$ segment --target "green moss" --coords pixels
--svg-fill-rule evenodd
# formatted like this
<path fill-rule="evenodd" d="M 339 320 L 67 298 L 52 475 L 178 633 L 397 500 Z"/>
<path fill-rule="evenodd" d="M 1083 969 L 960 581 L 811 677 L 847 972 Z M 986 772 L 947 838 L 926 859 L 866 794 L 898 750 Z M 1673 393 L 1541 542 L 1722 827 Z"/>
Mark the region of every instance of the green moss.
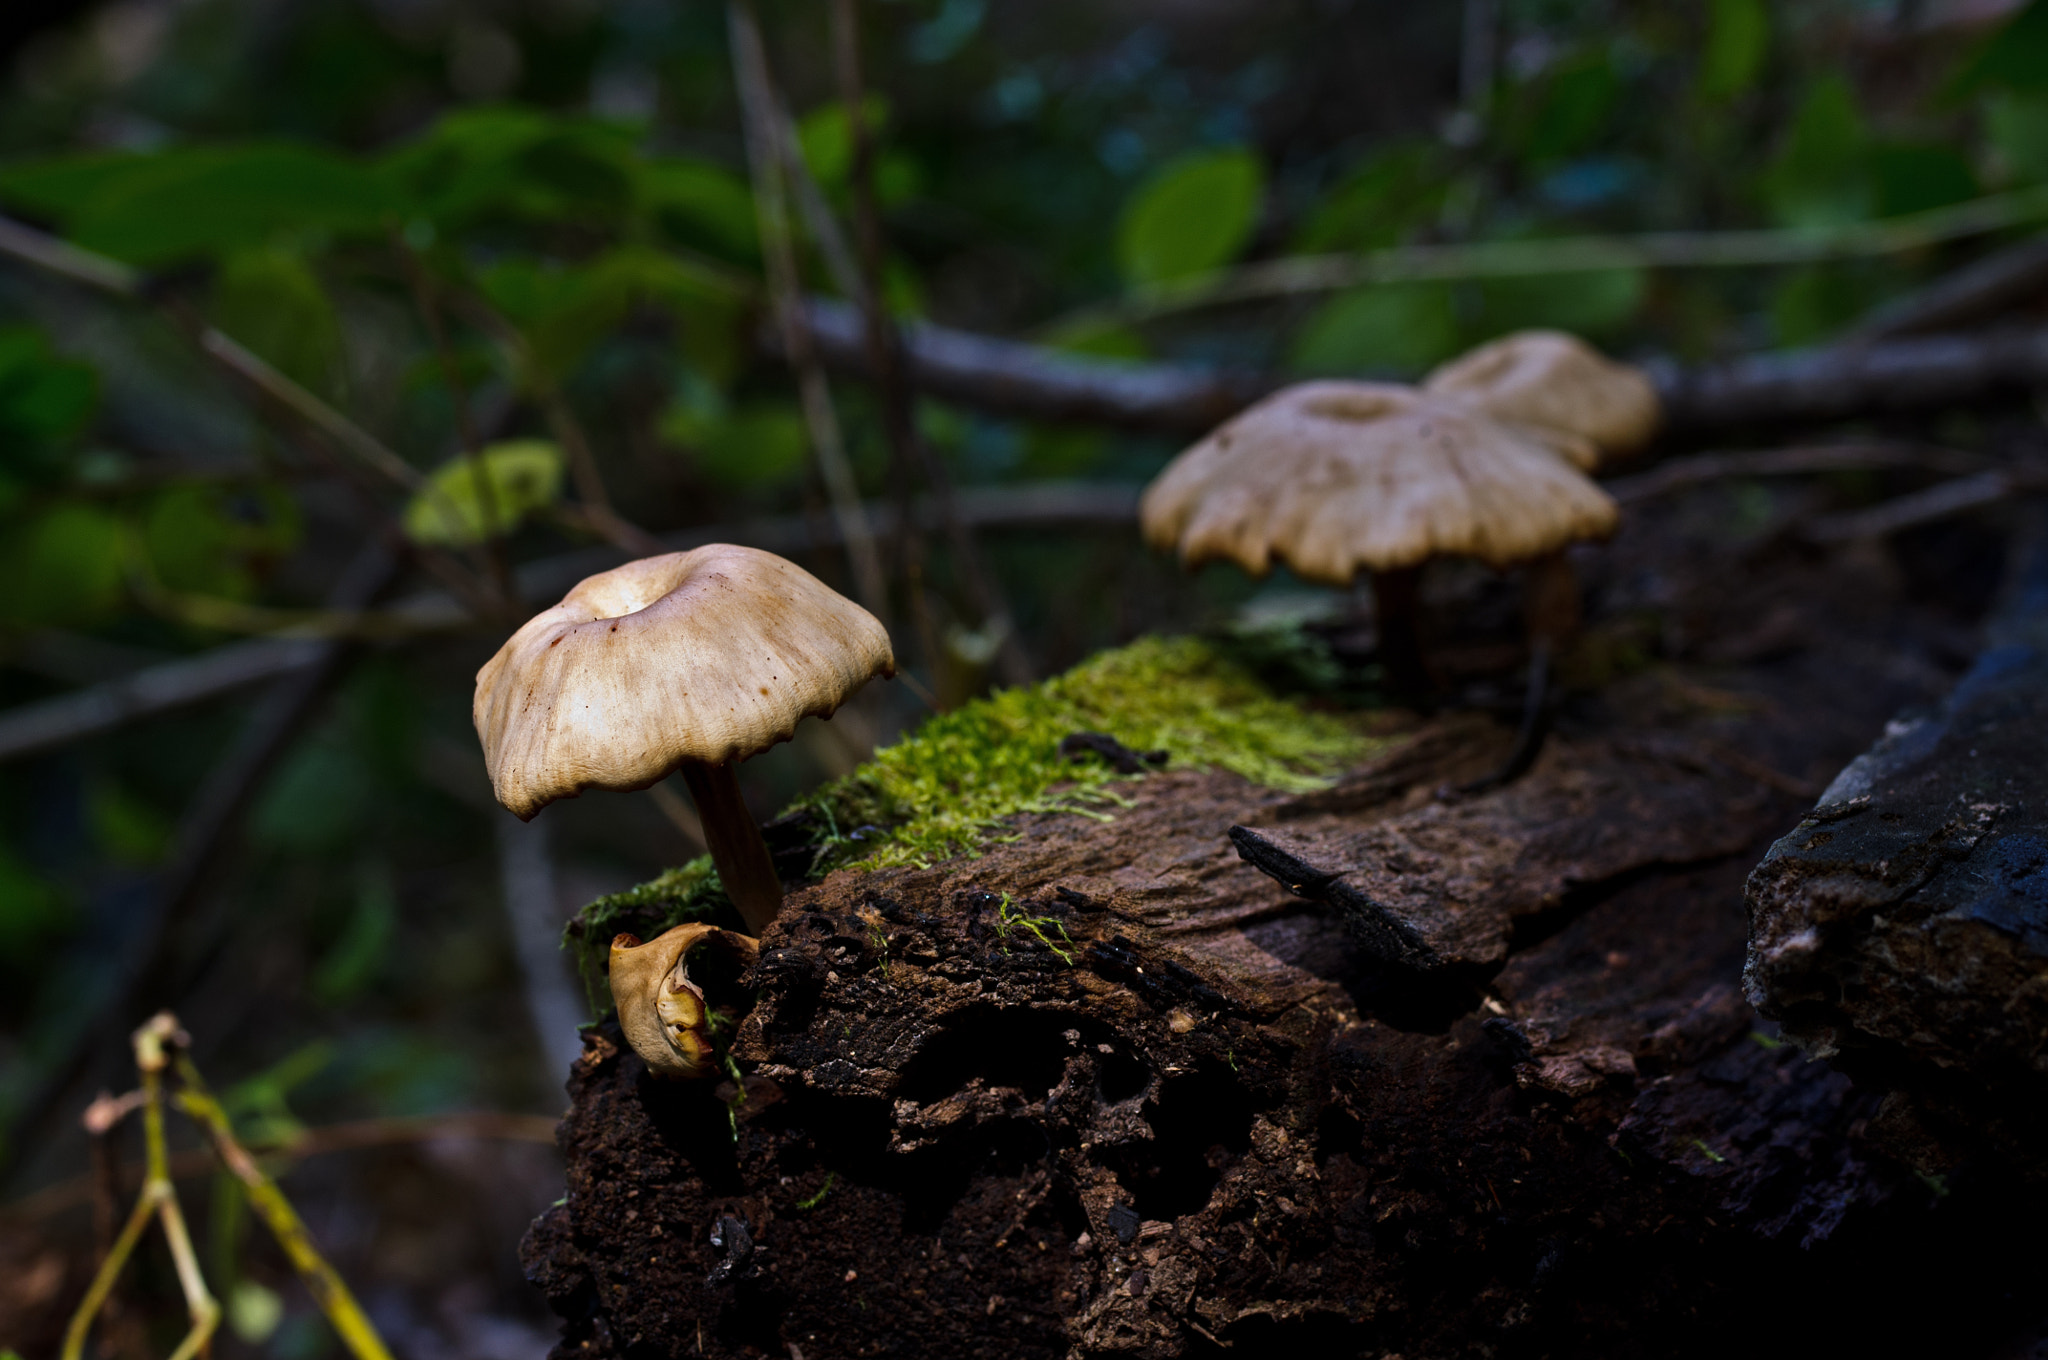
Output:
<path fill-rule="evenodd" d="M 1068 761 L 1057 753 L 1061 739 L 1077 731 L 1105 732 L 1135 750 L 1165 749 L 1172 768 L 1221 768 L 1268 787 L 1292 791 L 1312 790 L 1366 755 L 1375 743 L 1347 720 L 1279 695 L 1218 646 L 1197 638 L 1148 638 L 1095 657 L 1063 675 L 1029 687 L 998 692 L 931 720 L 851 773 L 803 798 L 777 821 L 787 830 L 780 847 L 811 848 L 813 877 L 843 867 L 865 870 L 908 865 L 925 866 L 1014 838 L 1005 819 L 1020 813 L 1063 813 L 1106 820 L 1130 801 L 1125 788 L 1133 779 L 1099 760 Z M 581 946 L 587 980 L 601 981 L 603 952 L 613 934 L 626 929 L 646 939 L 673 924 L 732 910 L 705 858 L 637 887 L 590 903 L 570 926 L 570 938 Z"/>

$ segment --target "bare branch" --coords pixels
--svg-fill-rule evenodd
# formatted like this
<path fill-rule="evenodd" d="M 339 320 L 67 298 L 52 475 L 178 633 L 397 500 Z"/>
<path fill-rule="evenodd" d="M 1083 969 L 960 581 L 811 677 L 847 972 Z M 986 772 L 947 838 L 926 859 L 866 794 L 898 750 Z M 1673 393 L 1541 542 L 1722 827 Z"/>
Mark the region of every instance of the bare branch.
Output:
<path fill-rule="evenodd" d="M 1880 307 L 1851 329 L 1844 340 L 1867 342 L 1966 328 L 1982 323 L 2048 291 L 2048 236 L 2037 236 L 1988 256 Z"/>
<path fill-rule="evenodd" d="M 1710 453 L 1669 460 L 1646 472 L 1604 481 L 1603 488 L 1620 504 L 1633 504 L 1680 489 L 1712 481 L 1739 478 L 1802 475 L 1851 470 L 1890 468 L 1923 469 L 1958 475 L 1982 471 L 1987 461 L 1979 456 L 1945 448 L 1873 443 L 1807 446 L 1761 451 Z"/>

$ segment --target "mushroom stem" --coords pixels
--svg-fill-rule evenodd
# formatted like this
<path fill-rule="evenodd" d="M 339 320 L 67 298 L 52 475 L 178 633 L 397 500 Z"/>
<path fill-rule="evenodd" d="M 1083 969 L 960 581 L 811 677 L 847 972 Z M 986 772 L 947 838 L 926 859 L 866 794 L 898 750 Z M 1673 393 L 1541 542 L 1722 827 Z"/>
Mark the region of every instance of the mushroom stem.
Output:
<path fill-rule="evenodd" d="M 1576 573 L 1562 550 L 1540 556 L 1529 563 L 1524 584 L 1524 617 L 1530 643 L 1545 642 L 1553 652 L 1560 650 L 1577 635 L 1580 625 L 1580 600 Z"/>
<path fill-rule="evenodd" d="M 710 852 L 724 888 L 752 934 L 759 936 L 781 908 L 783 891 L 771 857 L 757 825 L 745 805 L 731 764 L 714 765 L 686 760 L 679 767 L 699 810 Z"/>
<path fill-rule="evenodd" d="M 1378 657 L 1390 688 L 1400 695 L 1422 695 L 1430 689 L 1429 675 L 1424 664 L 1419 627 L 1419 566 L 1378 570 L 1372 573 Z"/>

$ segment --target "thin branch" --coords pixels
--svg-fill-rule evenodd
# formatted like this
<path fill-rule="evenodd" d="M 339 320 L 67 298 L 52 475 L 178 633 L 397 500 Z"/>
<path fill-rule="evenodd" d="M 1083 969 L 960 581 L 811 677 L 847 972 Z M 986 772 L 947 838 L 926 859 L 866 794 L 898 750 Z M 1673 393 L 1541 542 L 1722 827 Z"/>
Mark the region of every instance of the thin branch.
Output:
<path fill-rule="evenodd" d="M 2006 501 L 2016 495 L 2048 489 L 2048 474 L 2038 470 L 1995 470 L 1945 481 L 1918 492 L 1899 497 L 1869 508 L 1819 517 L 1802 527 L 1801 536 L 1814 543 L 1828 544 L 1884 536 L 1901 530 Z"/>
<path fill-rule="evenodd" d="M 510 569 L 503 539 L 506 525 L 498 504 L 498 490 L 488 473 L 482 454 L 482 444 L 470 411 L 468 394 L 447 335 L 433 281 L 419 257 L 400 233 L 393 231 L 393 244 L 436 355 L 451 402 L 460 451 L 467 465 L 479 506 L 485 558 L 498 593 L 509 598 L 511 592 Z"/>
<path fill-rule="evenodd" d="M 1742 478 L 1803 475 L 1842 471 L 1896 468 L 1929 470 L 1955 475 L 1982 471 L 1987 461 L 1980 456 L 1940 447 L 1893 444 L 1844 444 L 1794 447 L 1776 450 L 1710 453 L 1669 460 L 1644 473 L 1602 481 L 1603 488 L 1621 505 L 1639 503 L 1677 490 L 1714 481 Z"/>
<path fill-rule="evenodd" d="M 542 393 L 542 404 L 558 439 L 567 455 L 572 476 L 576 479 L 583 515 L 590 527 L 614 545 L 634 556 L 651 556 L 665 551 L 658 538 L 616 512 L 604 485 L 595 454 L 580 422 L 560 391 L 550 384 Z"/>
<path fill-rule="evenodd" d="M 1958 330 L 1983 323 L 2048 292 L 2048 236 L 2036 236 L 1989 255 L 1876 308 L 1841 338 L 1845 341 L 1872 342 L 1928 333 Z"/>
<path fill-rule="evenodd" d="M 727 11 L 733 68 L 740 96 L 763 260 L 782 348 L 796 373 L 801 403 L 816 458 L 845 544 L 860 601 L 879 617 L 887 618 L 887 594 L 872 531 L 861 504 L 824 373 L 814 357 L 802 307 L 802 298 L 783 194 L 784 184 L 775 106 L 761 37 L 750 7 L 741 0 L 730 0 Z"/>
<path fill-rule="evenodd" d="M 25 1101 L 0 1148 L 0 1171 L 33 1140 L 107 1034 L 106 1024 L 120 1025 L 177 990 L 178 981 L 168 956 L 183 919 L 200 902 L 253 795 L 323 699 L 328 687 L 357 652 L 345 643 L 320 640 L 304 666 L 279 677 L 228 748 L 212 766 L 184 813 L 168 860 L 149 899 L 124 930 L 124 948 L 105 975 L 107 989 L 95 1003 L 104 1020 L 78 1029 L 67 1050 L 57 1054 Z M 358 553 L 330 594 L 330 607 L 355 611 L 368 605 L 396 576 L 398 559 L 384 544 L 375 544 Z"/>
<path fill-rule="evenodd" d="M 1011 686 L 1029 683 L 1034 673 L 999 583 L 986 566 L 970 531 L 958 511 L 948 471 L 916 427 L 914 393 L 901 352 L 901 340 L 887 308 L 883 276 L 886 243 L 875 189 L 873 136 L 868 124 L 855 0 L 833 0 L 831 11 L 835 64 L 853 147 L 853 199 L 859 247 L 859 273 L 850 294 L 860 306 L 870 366 L 880 392 L 884 430 L 898 469 L 919 468 L 937 505 L 959 576 L 980 618 L 979 627 L 998 631 L 998 672 Z M 937 637 L 922 595 L 922 542 L 906 543 L 906 566 L 911 576 L 920 635 L 930 665 L 938 665 Z M 810 182 L 799 155 L 792 162 L 802 182 Z M 907 499 L 908 485 L 900 486 L 899 501 Z"/>
<path fill-rule="evenodd" d="M 177 1100 L 183 1110 L 204 1127 L 224 1167 L 244 1185 L 251 1206 L 262 1218 L 350 1352 L 359 1360 L 392 1360 L 388 1349 L 340 1276 L 318 1251 L 306 1226 L 284 1194 L 237 1139 L 222 1107 L 209 1093 L 189 1057 L 181 1050 L 176 1063 L 183 1088 Z"/>
<path fill-rule="evenodd" d="M 1823 229 L 1801 228 L 1724 231 L 1687 231 L 1411 246 L 1356 253 L 1285 257 L 1154 286 L 1114 302 L 1084 308 L 1050 323 L 1047 330 L 1083 325 L 1128 324 L 1215 306 L 1316 295 L 1374 284 L 1539 276 L 1632 268 L 1710 268 L 1784 266 L 1898 254 L 2048 219 L 2048 188 L 2029 187 L 1908 215 Z"/>
<path fill-rule="evenodd" d="M 259 639 L 234 643 L 45 700 L 0 711 L 0 761 L 24 757 L 320 665 L 336 641 L 365 634 L 381 638 L 415 637 L 476 627 L 476 617 L 446 592 L 421 592 L 381 610 L 325 610 L 300 622 L 331 625 L 325 638 Z M 987 530 L 1123 529 L 1135 523 L 1139 487 L 1125 484 L 1043 483 L 1016 487 L 971 489 L 958 495 L 958 511 L 968 524 Z M 685 551 L 712 542 L 737 542 L 784 554 L 843 544 L 835 522 L 814 527 L 804 516 L 793 515 L 749 522 L 707 525 L 663 536 L 653 546 L 659 552 Z M 518 568 L 514 578 L 517 597 L 530 606 L 552 602 L 583 578 L 618 565 L 623 549 L 593 547 L 540 559 Z M 869 503 L 864 510 L 885 537 L 900 534 L 903 524 L 894 505 Z M 911 523 L 928 534 L 940 519 L 929 499 L 917 503 Z"/>
<path fill-rule="evenodd" d="M 346 1152 L 455 1139 L 497 1140 L 555 1146 L 558 1119 L 548 1116 L 479 1111 L 436 1115 L 372 1118 L 301 1130 L 286 1139 L 244 1144 L 252 1154 L 294 1161 Z M 88 1202 L 94 1193 L 92 1176 L 81 1175 L 0 1206 L 0 1220 L 29 1221 L 43 1219 Z M 208 1174 L 219 1167 L 216 1158 L 203 1147 L 171 1153 L 167 1164 L 172 1180 L 184 1180 Z M 127 1163 L 118 1168 L 129 1175 L 146 1169 L 143 1163 Z"/>

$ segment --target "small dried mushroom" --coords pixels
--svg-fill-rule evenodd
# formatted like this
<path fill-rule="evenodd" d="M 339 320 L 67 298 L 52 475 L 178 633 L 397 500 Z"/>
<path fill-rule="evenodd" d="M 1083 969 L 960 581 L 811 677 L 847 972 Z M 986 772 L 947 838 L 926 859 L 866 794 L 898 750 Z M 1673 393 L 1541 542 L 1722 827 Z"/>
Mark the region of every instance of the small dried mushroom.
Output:
<path fill-rule="evenodd" d="M 554 606 L 525 623 L 478 673 L 473 715 L 498 801 L 525 820 L 549 803 L 590 789 L 645 789 L 679 768 L 697 801 L 720 880 L 751 931 L 758 934 L 779 910 L 783 893 L 762 837 L 740 796 L 732 765 L 791 737 L 805 716 L 828 717 L 871 677 L 895 674 L 888 634 L 872 615 L 780 556 L 745 547 L 718 544 L 637 561 L 585 579 Z"/>
<path fill-rule="evenodd" d="M 1660 404 L 1652 383 L 1641 370 L 1610 360 L 1574 336 L 1559 331 L 1527 330 L 1503 336 L 1440 366 L 1425 379 L 1421 390 L 1431 396 L 1463 401 L 1505 423 L 1535 428 L 1583 470 L 1591 471 L 1606 456 L 1620 456 L 1648 444 L 1660 421 Z"/>
<path fill-rule="evenodd" d="M 1276 559 L 1306 579 L 1345 587 L 1362 568 L 1373 573 L 1382 661 L 1395 688 L 1414 693 L 1428 687 L 1417 626 L 1416 573 L 1430 557 L 1465 554 L 1500 568 L 1519 562 L 1563 562 L 1559 551 L 1572 541 L 1606 537 L 1618 523 L 1617 506 L 1564 456 L 1569 440 L 1538 427 L 1504 424 L 1467 404 L 1388 384 L 1323 380 L 1290 387 L 1253 406 L 1180 455 L 1146 490 L 1140 504 L 1141 523 L 1148 543 L 1177 552 L 1186 567 L 1221 558 L 1262 577 Z M 1575 602 L 1575 591 L 1536 591 L 1546 615 Z M 1540 635 L 1561 625 L 1546 619 L 1531 620 Z"/>
<path fill-rule="evenodd" d="M 685 923 L 644 944 L 629 932 L 617 935 L 610 944 L 610 985 L 622 1032 L 653 1074 L 670 1078 L 700 1078 L 716 1072 L 715 1050 L 710 1029 L 712 1009 L 700 980 L 692 978 L 689 968 L 693 952 L 710 956 L 709 962 L 723 964 L 726 981 L 753 967 L 759 950 L 754 939 L 701 923 Z"/>

